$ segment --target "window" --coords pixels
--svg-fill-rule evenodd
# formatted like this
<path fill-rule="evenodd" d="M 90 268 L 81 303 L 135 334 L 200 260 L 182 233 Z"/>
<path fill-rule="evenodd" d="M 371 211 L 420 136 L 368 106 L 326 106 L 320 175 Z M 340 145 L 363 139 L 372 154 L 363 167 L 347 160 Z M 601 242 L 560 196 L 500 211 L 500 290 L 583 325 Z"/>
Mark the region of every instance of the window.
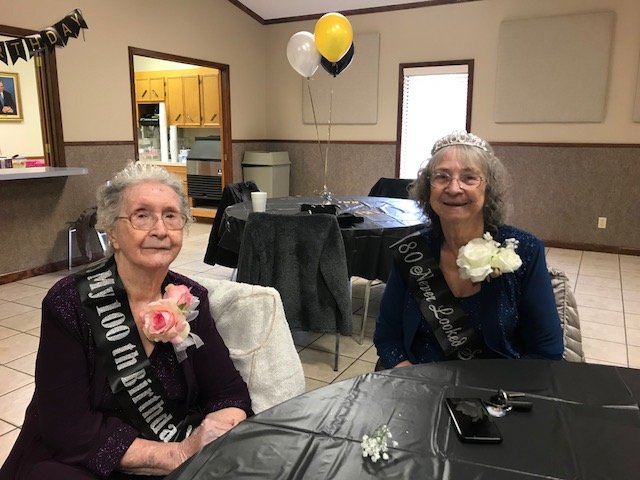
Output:
<path fill-rule="evenodd" d="M 470 130 L 473 66 L 473 60 L 457 61 L 400 65 L 400 78 L 402 86 L 400 93 L 399 143 L 396 173 L 399 178 L 415 178 L 424 161 L 429 158 L 432 145 L 439 138 L 455 130 Z"/>

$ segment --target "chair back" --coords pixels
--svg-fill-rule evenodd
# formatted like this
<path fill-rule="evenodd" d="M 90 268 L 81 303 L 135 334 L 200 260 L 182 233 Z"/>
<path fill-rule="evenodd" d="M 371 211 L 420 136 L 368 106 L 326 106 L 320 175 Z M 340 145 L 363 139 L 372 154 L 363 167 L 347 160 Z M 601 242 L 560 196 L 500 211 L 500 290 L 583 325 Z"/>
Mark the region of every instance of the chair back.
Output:
<path fill-rule="evenodd" d="M 414 180 L 407 179 L 391 178 L 381 177 L 371 189 L 368 196 L 395 198 L 405 199 L 409 198 L 409 193 L 408 188 L 413 181 Z"/>
<path fill-rule="evenodd" d="M 568 361 L 579 362 L 586 362 L 583 351 L 579 318 L 576 300 L 570 286 L 569 280 L 565 273 L 556 269 L 549 269 L 549 273 L 562 328 L 563 333 L 564 345 L 563 359 Z"/>
<path fill-rule="evenodd" d="M 288 215 L 268 213 L 251 213 L 245 226 L 239 256 L 237 281 L 275 287 L 281 295 L 287 319 L 292 330 L 308 330 L 325 333 L 338 332 L 344 335 L 350 335 L 352 331 L 350 286 L 344 245 L 336 217 L 328 214 L 308 214 Z"/>
<path fill-rule="evenodd" d="M 254 412 L 258 413 L 304 392 L 305 388 L 305 380 L 302 366 L 287 323 L 279 293 L 272 288 L 195 276 L 194 280 L 207 288 L 210 307 L 216 326 L 229 351 L 231 359 L 248 386 Z"/>
<path fill-rule="evenodd" d="M 231 205 L 252 199 L 250 193 L 259 190 L 256 184 L 252 181 L 246 181 L 237 183 L 226 185 L 223 190 L 213 223 L 204 259 L 204 262 L 210 265 L 217 264 L 232 268 L 236 268 L 238 261 L 238 253 L 219 247 L 220 235 L 220 229 L 226 208 Z"/>

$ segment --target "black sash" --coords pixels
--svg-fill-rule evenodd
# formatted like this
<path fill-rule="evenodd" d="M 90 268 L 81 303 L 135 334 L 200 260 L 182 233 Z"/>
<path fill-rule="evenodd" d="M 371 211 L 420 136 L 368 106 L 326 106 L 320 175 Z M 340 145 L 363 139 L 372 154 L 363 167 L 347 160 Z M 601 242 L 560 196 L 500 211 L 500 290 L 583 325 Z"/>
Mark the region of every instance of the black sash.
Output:
<path fill-rule="evenodd" d="M 419 232 L 415 232 L 392 245 L 393 257 L 407 285 L 409 291 L 418 304 L 421 312 L 425 318 L 429 327 L 442 349 L 447 360 L 456 359 L 466 360 L 483 357 L 488 349 L 471 324 L 468 315 L 459 305 L 459 301 L 450 290 L 436 260 L 433 257 L 425 239 Z"/>
<path fill-rule="evenodd" d="M 116 263 L 112 256 L 75 275 L 76 285 L 96 343 L 98 353 L 104 362 L 110 387 L 127 417 L 146 439 L 165 442 L 179 441 L 187 437 L 202 420 L 202 415 L 197 413 L 188 415 L 185 405 L 169 399 L 162 385 L 151 368 L 149 359 L 145 352 L 130 309 L 126 292 L 117 271 Z"/>

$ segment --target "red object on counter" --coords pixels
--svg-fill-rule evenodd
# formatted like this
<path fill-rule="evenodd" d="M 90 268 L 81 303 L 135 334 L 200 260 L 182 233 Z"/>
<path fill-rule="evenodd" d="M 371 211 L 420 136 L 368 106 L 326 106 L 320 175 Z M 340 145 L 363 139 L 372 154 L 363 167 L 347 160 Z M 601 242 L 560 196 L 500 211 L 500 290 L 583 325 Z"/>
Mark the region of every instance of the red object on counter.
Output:
<path fill-rule="evenodd" d="M 43 167 L 46 165 L 45 164 L 44 160 L 38 159 L 35 159 L 31 160 L 26 160 L 25 162 L 25 166 L 28 167 Z"/>

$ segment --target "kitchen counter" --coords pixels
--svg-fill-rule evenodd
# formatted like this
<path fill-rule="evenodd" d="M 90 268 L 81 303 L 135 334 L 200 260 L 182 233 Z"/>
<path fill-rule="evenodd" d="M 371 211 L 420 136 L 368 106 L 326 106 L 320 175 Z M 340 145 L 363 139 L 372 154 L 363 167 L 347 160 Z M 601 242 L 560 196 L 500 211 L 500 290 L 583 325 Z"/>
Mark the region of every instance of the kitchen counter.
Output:
<path fill-rule="evenodd" d="M 29 168 L 12 168 L 0 169 L 0 181 L 11 180 L 44 178 L 57 177 L 65 177 L 79 175 L 84 175 L 88 174 L 88 169 L 80 167 L 31 167 Z"/>

